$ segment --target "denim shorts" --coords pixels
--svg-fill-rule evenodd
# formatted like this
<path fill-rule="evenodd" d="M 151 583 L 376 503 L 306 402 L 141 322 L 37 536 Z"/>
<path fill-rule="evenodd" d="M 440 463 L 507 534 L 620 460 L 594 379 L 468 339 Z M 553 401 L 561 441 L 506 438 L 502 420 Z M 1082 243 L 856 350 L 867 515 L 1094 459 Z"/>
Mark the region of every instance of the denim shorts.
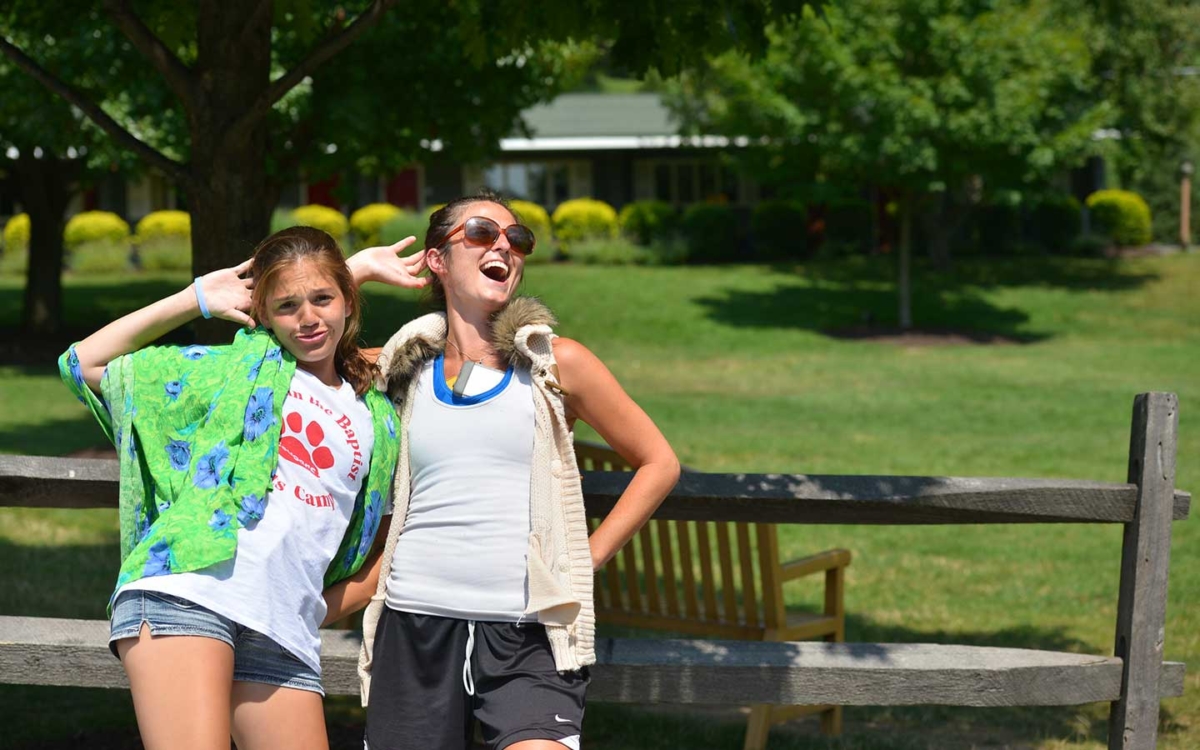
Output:
<path fill-rule="evenodd" d="M 185 599 L 152 591 L 132 590 L 122 592 L 114 603 L 109 642 L 110 650 L 116 655 L 116 642 L 126 638 L 138 638 L 144 622 L 153 636 L 185 635 L 214 638 L 230 645 L 234 652 L 234 681 L 254 682 L 310 691 L 324 695 L 319 676 L 307 665 L 269 637 Z"/>

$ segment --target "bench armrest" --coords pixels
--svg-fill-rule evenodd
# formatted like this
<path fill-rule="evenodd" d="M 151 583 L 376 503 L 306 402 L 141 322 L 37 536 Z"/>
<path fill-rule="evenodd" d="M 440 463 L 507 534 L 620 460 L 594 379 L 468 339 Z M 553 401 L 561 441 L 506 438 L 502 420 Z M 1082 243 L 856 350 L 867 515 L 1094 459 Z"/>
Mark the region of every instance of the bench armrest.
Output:
<path fill-rule="evenodd" d="M 780 569 L 780 581 L 784 582 L 833 569 L 849 566 L 851 559 L 851 553 L 844 549 L 833 549 L 781 564 Z"/>

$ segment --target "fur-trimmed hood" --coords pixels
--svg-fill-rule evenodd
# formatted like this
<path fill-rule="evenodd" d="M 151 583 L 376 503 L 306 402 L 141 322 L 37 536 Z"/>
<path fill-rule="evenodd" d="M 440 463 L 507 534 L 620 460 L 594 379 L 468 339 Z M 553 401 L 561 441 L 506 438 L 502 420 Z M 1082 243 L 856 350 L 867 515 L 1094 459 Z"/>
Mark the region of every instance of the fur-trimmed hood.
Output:
<path fill-rule="evenodd" d="M 404 326 L 388 341 L 380 355 L 378 363 L 385 391 L 394 402 L 402 399 L 411 381 L 420 371 L 424 364 L 444 351 L 447 333 L 446 313 L 437 312 L 415 319 Z M 552 328 L 558 322 L 552 312 L 537 298 L 524 296 L 511 299 L 509 303 L 492 315 L 492 344 L 507 364 L 516 367 L 529 368 L 532 362 L 517 346 L 517 334 L 523 327 L 539 325 Z"/>

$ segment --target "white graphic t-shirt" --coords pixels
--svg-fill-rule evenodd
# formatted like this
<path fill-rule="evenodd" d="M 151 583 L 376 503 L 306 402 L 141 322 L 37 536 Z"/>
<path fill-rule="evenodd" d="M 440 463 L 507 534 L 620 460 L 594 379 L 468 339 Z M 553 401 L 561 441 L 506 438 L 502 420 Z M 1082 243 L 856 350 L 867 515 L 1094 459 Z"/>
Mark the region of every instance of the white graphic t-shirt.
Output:
<path fill-rule="evenodd" d="M 322 595 L 324 574 L 341 544 L 370 461 L 374 441 L 373 426 L 369 410 L 347 382 L 336 388 L 326 385 L 310 373 L 297 368 L 284 404 L 278 465 L 259 520 L 241 519 L 235 558 L 201 571 L 139 579 L 123 588 L 150 590 L 185 598 L 266 635 L 320 673 L 318 628 L 327 611 Z"/>

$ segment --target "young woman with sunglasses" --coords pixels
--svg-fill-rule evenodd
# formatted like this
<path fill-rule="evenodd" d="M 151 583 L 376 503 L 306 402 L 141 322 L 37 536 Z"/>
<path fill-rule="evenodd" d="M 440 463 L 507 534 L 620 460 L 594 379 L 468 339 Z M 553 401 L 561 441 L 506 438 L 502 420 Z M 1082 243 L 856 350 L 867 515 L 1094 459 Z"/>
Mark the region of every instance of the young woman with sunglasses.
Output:
<path fill-rule="evenodd" d="M 527 750 L 579 748 L 589 664 L 595 662 L 592 575 L 638 530 L 677 481 L 680 466 L 667 441 L 596 356 L 580 343 L 553 334 L 554 316 L 535 299 L 515 296 L 534 237 L 500 198 L 487 194 L 455 200 L 431 216 L 424 261 L 430 269 L 433 300 L 444 310 L 407 323 L 384 347 L 378 362 L 401 419 L 400 456 L 393 496 L 396 516 L 376 571 L 379 583 L 346 585 L 338 595 L 347 609 L 368 604 L 360 664 L 367 715 L 367 748 L 468 748 L 476 721 L 489 748 Z M 577 418 L 586 422 L 637 469 L 625 493 L 589 539 L 578 468 L 573 454 L 572 427 Z M 387 279 L 398 259 L 371 250 L 357 260 L 362 278 Z"/>
<path fill-rule="evenodd" d="M 199 277 L 192 286 L 117 320 L 69 348 L 58 363 L 65 383 L 90 409 L 119 450 L 122 565 L 112 599 L 110 645 L 128 674 L 142 742 L 148 749 L 228 750 L 231 736 L 241 750 L 280 748 L 328 749 L 323 712 L 318 627 L 327 613 L 322 591 L 330 583 L 369 574 L 373 538 L 380 527 L 398 455 L 395 409 L 374 387 L 375 372 L 356 342 L 361 311 L 356 286 L 338 245 L 326 232 L 295 226 L 266 238 L 246 263 Z M 246 325 L 224 346 L 145 346 L 167 332 L 202 315 Z M 418 259 L 395 262 L 391 280 L 410 287 L 422 286 Z"/>

